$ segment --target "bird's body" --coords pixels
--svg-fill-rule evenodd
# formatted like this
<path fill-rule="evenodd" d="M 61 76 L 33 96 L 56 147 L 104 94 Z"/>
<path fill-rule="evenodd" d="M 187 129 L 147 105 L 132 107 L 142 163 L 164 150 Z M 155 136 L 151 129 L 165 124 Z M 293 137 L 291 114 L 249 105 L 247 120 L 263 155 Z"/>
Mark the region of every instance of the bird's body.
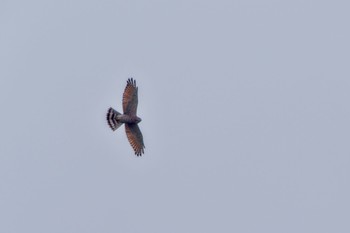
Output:
<path fill-rule="evenodd" d="M 141 118 L 136 115 L 137 111 L 138 97 L 138 89 L 136 85 L 136 81 L 131 78 L 127 80 L 127 85 L 124 91 L 123 98 L 123 114 L 120 113 L 112 108 L 109 108 L 107 114 L 107 121 L 111 129 L 114 131 L 118 128 L 123 124 L 125 124 L 125 128 L 127 137 L 137 156 L 141 156 L 144 152 L 144 148 L 145 148 L 142 134 L 138 126 L 138 123 L 141 122 Z"/>
<path fill-rule="evenodd" d="M 141 122 L 141 118 L 140 118 L 136 116 L 129 115 L 123 114 L 117 116 L 117 120 L 121 123 L 137 124 L 137 123 Z"/>

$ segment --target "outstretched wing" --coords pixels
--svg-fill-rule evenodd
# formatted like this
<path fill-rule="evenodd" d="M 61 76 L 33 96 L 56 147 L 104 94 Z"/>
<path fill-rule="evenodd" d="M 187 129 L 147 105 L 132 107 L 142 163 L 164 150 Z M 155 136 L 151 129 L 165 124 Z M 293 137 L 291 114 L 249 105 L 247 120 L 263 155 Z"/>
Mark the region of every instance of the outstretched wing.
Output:
<path fill-rule="evenodd" d="M 134 150 L 136 155 L 139 156 L 141 156 L 144 152 L 144 148 L 145 148 L 142 134 L 137 124 L 125 124 L 125 127 L 128 140 Z"/>
<path fill-rule="evenodd" d="M 127 85 L 124 91 L 123 98 L 123 110 L 124 114 L 131 115 L 136 115 L 137 111 L 138 99 L 138 89 L 136 85 L 136 80 L 133 80 L 133 78 L 131 78 L 127 80 Z"/>

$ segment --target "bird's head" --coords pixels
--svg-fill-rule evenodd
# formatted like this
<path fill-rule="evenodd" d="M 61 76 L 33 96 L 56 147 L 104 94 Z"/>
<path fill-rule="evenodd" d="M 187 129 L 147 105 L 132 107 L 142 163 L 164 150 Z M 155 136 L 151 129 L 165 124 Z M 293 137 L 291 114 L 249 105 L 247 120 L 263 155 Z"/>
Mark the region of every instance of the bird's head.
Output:
<path fill-rule="evenodd" d="M 139 117 L 136 117 L 137 124 L 138 123 L 142 121 L 143 120 Z"/>

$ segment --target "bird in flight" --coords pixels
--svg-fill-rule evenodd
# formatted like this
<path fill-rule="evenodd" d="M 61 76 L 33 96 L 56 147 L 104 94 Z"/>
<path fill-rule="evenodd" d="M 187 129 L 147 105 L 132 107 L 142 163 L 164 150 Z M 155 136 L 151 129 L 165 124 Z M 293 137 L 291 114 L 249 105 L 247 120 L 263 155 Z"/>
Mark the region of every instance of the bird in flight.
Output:
<path fill-rule="evenodd" d="M 125 127 L 127 138 L 135 153 L 135 155 L 140 156 L 144 153 L 144 148 L 145 148 L 142 134 L 137 124 L 142 120 L 137 116 L 138 94 L 138 88 L 136 85 L 136 81 L 132 78 L 128 78 L 126 87 L 124 91 L 122 104 L 123 106 L 123 114 L 120 113 L 112 108 L 109 108 L 107 114 L 107 120 L 108 124 L 113 131 L 117 129 L 123 124 L 125 124 Z"/>

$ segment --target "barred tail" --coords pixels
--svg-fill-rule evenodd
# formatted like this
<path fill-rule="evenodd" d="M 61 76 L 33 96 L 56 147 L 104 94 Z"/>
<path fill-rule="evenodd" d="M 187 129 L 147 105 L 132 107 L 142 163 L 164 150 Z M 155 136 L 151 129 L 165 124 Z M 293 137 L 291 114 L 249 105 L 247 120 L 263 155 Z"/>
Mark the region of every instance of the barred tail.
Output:
<path fill-rule="evenodd" d="M 124 123 L 120 123 L 117 119 L 117 116 L 122 114 L 112 108 L 109 108 L 107 114 L 107 120 L 108 124 L 113 131 L 114 131 L 122 125 Z"/>

